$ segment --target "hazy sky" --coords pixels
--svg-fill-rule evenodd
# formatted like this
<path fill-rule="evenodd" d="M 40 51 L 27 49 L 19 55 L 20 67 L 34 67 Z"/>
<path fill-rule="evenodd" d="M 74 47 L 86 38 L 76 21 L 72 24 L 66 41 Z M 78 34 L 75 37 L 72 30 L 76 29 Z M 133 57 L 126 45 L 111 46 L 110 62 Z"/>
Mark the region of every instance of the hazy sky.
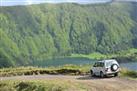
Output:
<path fill-rule="evenodd" d="M 82 4 L 87 3 L 93 3 L 104 2 L 111 1 L 109 0 L 0 0 L 0 5 L 2 6 L 6 6 L 19 5 L 25 5 L 30 4 L 43 3 L 47 3 L 45 2 L 50 3 L 60 3 L 67 2 L 80 3 L 84 3 Z"/>
<path fill-rule="evenodd" d="M 84 4 L 85 3 L 96 3 L 103 2 L 112 1 L 110 0 L 0 0 L 0 6 L 7 6 L 20 5 L 26 5 L 31 4 L 44 3 L 60 3 L 67 2 L 80 3 Z M 118 1 L 137 1 L 137 0 L 115 0 Z"/>

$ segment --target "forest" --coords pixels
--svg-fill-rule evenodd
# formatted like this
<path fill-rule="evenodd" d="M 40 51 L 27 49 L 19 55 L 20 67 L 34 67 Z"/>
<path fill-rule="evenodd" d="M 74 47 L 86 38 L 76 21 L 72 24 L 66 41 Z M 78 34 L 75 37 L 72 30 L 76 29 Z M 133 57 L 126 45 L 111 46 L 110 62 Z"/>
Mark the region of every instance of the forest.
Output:
<path fill-rule="evenodd" d="M 72 54 L 83 54 L 85 55 L 96 52 L 103 54 L 108 54 L 115 53 L 133 48 L 137 48 L 137 3 L 125 2 L 120 3 L 116 2 L 100 4 L 90 4 L 84 5 L 72 3 L 50 4 L 27 5 L 25 6 L 6 6 L 0 7 L 0 67 L 21 66 L 29 65 L 33 64 L 33 60 L 39 61 L 58 57 L 62 57 L 69 56 Z"/>

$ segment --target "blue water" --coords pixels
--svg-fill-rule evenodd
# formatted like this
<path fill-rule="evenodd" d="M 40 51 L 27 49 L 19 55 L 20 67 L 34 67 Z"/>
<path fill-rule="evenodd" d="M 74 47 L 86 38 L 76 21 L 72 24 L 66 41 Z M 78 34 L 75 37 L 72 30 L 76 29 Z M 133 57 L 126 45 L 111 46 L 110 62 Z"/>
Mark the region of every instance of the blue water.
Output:
<path fill-rule="evenodd" d="M 137 62 L 130 62 L 126 63 L 121 63 L 120 66 L 128 69 L 137 71 Z"/>
<path fill-rule="evenodd" d="M 33 63 L 39 66 L 45 67 L 50 66 L 59 66 L 69 64 L 79 65 L 88 64 L 92 64 L 96 61 L 94 60 L 90 60 L 92 59 L 77 57 L 79 58 L 59 58 L 47 60 L 41 62 L 37 61 L 35 62 L 37 63 Z"/>
<path fill-rule="evenodd" d="M 82 58 L 78 57 L 80 58 L 58 58 L 49 60 L 41 61 L 42 62 L 38 61 L 35 63 L 37 67 L 38 66 L 44 67 L 55 66 L 60 66 L 68 64 L 81 65 L 88 64 L 92 64 L 90 65 L 95 64 L 93 63 L 97 60 L 93 60 L 86 58 Z M 120 65 L 123 69 L 123 67 L 129 69 L 129 70 L 133 70 L 137 71 L 137 62 L 128 62 L 124 63 L 120 63 Z"/>

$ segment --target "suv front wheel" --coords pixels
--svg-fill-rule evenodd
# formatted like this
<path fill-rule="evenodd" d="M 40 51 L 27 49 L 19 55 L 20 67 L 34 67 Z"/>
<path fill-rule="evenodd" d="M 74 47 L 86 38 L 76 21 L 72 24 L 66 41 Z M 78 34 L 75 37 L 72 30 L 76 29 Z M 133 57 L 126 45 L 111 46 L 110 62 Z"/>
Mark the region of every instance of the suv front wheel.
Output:
<path fill-rule="evenodd" d="M 93 78 L 94 74 L 92 70 L 90 70 L 90 73 Z"/>
<path fill-rule="evenodd" d="M 100 75 L 100 77 L 103 78 L 104 76 L 103 72 L 101 70 Z"/>

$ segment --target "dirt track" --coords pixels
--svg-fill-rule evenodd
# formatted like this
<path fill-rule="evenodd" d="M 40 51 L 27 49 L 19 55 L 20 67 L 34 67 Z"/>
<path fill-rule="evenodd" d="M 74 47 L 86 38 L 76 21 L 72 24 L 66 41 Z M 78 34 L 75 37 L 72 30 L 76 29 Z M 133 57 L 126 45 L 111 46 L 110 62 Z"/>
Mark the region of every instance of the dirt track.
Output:
<path fill-rule="evenodd" d="M 119 77 L 113 78 L 115 77 L 103 78 L 104 79 L 96 77 L 84 76 L 72 76 L 56 75 L 40 75 L 38 76 L 25 76 L 9 77 L 0 77 L 0 79 L 1 81 L 6 80 L 32 80 L 36 79 L 37 80 L 54 80 L 69 81 L 73 83 L 73 82 L 78 83 L 80 83 L 86 86 L 90 89 L 92 90 L 90 91 L 137 91 L 137 80 L 135 80 L 124 78 Z M 87 91 L 89 91 L 88 89 Z"/>

